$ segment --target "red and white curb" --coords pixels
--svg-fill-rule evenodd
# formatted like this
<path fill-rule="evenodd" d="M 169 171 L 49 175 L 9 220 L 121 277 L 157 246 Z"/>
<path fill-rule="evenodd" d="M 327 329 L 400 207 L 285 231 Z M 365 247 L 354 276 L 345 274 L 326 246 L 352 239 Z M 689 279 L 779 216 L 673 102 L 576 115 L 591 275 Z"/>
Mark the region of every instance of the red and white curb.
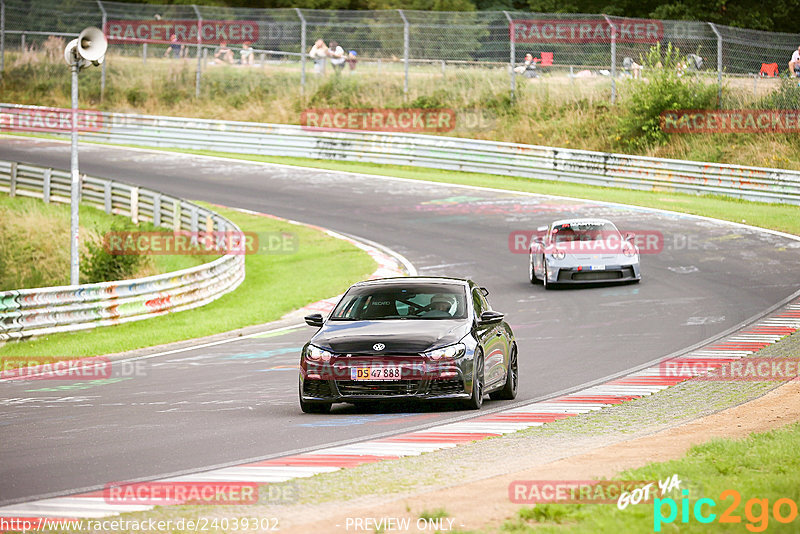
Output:
<path fill-rule="evenodd" d="M 661 363 L 587 389 L 539 402 L 436 427 L 363 442 L 325 448 L 310 452 L 162 480 L 157 482 L 245 482 L 265 484 L 283 482 L 379 461 L 417 455 L 491 437 L 507 434 L 593 411 L 649 395 L 691 378 L 684 376 L 665 376 Z M 800 329 L 800 298 L 761 320 L 708 346 L 668 360 L 669 363 L 702 363 L 704 368 L 711 369 L 755 353 Z M 150 510 L 154 506 L 131 504 L 109 504 L 102 498 L 102 491 L 35 501 L 0 508 L 0 518 L 98 518 L 124 513 Z"/>

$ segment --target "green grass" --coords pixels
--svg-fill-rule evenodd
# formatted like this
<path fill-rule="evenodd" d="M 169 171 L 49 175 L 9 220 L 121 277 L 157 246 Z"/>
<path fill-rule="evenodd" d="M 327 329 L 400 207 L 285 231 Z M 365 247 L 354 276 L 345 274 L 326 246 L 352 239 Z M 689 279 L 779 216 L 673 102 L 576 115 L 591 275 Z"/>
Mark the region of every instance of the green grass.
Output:
<path fill-rule="evenodd" d="M 677 490 L 663 497 L 675 499 L 677 515 L 673 522 L 659 525 L 662 532 L 702 533 L 709 532 L 798 532 L 800 518 L 783 525 L 772 516 L 773 504 L 779 499 L 787 498 L 800 505 L 800 458 L 797 454 L 797 445 L 800 441 L 800 422 L 784 428 L 751 435 L 742 440 L 718 439 L 692 447 L 684 458 L 661 463 L 653 463 L 638 469 L 625 471 L 614 478 L 622 480 L 664 480 L 676 473 L 682 482 L 681 490 L 688 490 L 689 518 L 687 523 L 682 523 L 682 495 Z M 549 533 L 654 532 L 654 510 L 657 503 L 632 505 L 623 510 L 618 510 L 616 504 L 548 504 L 522 508 L 515 518 L 504 524 L 501 531 L 512 533 Z M 717 519 L 708 525 L 698 522 L 691 511 L 699 498 L 709 498 L 717 503 L 713 510 L 705 503 L 702 508 L 703 514 L 716 513 Z M 718 519 L 728 507 L 732 507 L 731 516 L 741 517 L 741 524 L 721 524 Z M 724 490 L 736 490 L 742 499 L 735 508 L 733 497 L 720 498 Z M 750 503 L 751 499 L 766 499 L 769 504 L 768 514 L 763 514 L 760 506 Z M 669 505 L 662 503 L 658 505 L 666 519 L 669 514 Z M 782 505 L 782 515 L 789 515 L 789 504 Z"/>
<path fill-rule="evenodd" d="M 298 252 L 287 254 L 254 254 L 246 256 L 246 279 L 236 290 L 200 308 L 128 324 L 101 328 L 92 331 L 49 335 L 26 342 L 6 344 L 0 348 L 0 355 L 9 356 L 45 355 L 50 356 L 87 356 L 124 351 L 215 334 L 250 325 L 265 323 L 279 318 L 286 313 L 312 302 L 341 293 L 353 283 L 366 277 L 374 271 L 375 263 L 365 252 L 344 241 L 330 237 L 320 231 L 271 218 L 247 214 L 225 208 L 211 207 L 249 232 L 286 232 L 296 235 Z"/>
<path fill-rule="evenodd" d="M 256 161 L 396 177 L 444 183 L 450 183 L 586 199 L 635 205 L 674 211 L 752 225 L 800 235 L 800 207 L 796 206 L 753 202 L 720 196 L 700 196 L 662 191 L 636 191 L 618 188 L 600 187 L 578 184 L 484 174 L 418 168 L 414 167 L 353 162 L 344 162 L 287 157 L 248 155 L 199 150 L 169 149 L 172 151 Z"/>
<path fill-rule="evenodd" d="M 13 198 L 0 193 L 0 291 L 6 290 L 65 285 L 69 284 L 70 249 L 69 245 L 70 209 L 67 204 L 45 203 L 40 199 L 18 196 Z M 209 260 L 209 257 L 189 256 L 164 256 L 146 256 L 132 276 L 141 277 L 192 267 Z M 80 234 L 84 239 L 102 240 L 102 235 L 123 219 L 91 206 L 81 205 L 79 210 Z M 81 247 L 81 262 L 85 262 L 85 247 Z M 144 224 L 138 228 L 148 230 L 150 225 Z M 130 229 L 134 228 L 131 222 Z"/>

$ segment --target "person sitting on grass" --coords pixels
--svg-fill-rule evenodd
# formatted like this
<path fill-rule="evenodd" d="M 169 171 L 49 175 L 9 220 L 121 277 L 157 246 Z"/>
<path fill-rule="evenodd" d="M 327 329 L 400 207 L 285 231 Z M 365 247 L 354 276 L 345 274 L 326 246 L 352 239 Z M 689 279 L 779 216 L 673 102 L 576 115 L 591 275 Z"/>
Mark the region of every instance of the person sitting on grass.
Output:
<path fill-rule="evenodd" d="M 233 51 L 228 47 L 226 41 L 221 41 L 219 47 L 215 53 L 214 56 L 215 59 L 219 59 L 230 64 L 234 64 L 235 60 Z"/>
<path fill-rule="evenodd" d="M 254 52 L 250 45 L 250 41 L 245 41 L 242 46 L 240 53 L 240 60 L 242 65 L 246 65 L 250 66 L 254 65 Z"/>

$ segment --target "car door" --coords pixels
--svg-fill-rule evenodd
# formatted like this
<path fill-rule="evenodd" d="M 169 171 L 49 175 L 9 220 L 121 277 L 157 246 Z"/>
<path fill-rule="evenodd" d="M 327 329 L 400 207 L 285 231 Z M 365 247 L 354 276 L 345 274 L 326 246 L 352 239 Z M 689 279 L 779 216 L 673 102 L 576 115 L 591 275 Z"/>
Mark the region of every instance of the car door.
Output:
<path fill-rule="evenodd" d="M 482 312 L 492 309 L 478 287 L 472 289 L 473 308 L 475 312 L 476 336 L 483 349 L 484 359 L 484 380 L 485 388 L 490 388 L 503 380 L 505 373 L 506 349 L 505 351 L 502 323 L 498 323 L 491 325 L 481 326 L 478 321 Z"/>

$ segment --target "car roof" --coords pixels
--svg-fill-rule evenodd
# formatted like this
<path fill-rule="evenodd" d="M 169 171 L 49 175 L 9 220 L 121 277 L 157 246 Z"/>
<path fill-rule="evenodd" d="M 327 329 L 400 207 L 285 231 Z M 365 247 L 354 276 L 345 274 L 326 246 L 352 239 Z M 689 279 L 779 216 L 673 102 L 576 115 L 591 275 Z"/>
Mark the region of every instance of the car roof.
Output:
<path fill-rule="evenodd" d="M 594 223 L 603 224 L 607 223 L 611 224 L 616 227 L 613 222 L 609 220 L 600 218 L 571 218 L 569 219 L 563 219 L 552 222 L 550 226 L 551 228 L 559 225 L 568 224 L 574 224 L 578 223 L 583 224 L 589 224 Z"/>
<path fill-rule="evenodd" d="M 447 277 L 413 276 L 408 277 L 395 277 L 367 280 L 355 283 L 352 287 L 364 287 L 372 285 L 400 285 L 418 283 L 457 285 L 468 286 L 475 283 L 470 280 Z"/>

